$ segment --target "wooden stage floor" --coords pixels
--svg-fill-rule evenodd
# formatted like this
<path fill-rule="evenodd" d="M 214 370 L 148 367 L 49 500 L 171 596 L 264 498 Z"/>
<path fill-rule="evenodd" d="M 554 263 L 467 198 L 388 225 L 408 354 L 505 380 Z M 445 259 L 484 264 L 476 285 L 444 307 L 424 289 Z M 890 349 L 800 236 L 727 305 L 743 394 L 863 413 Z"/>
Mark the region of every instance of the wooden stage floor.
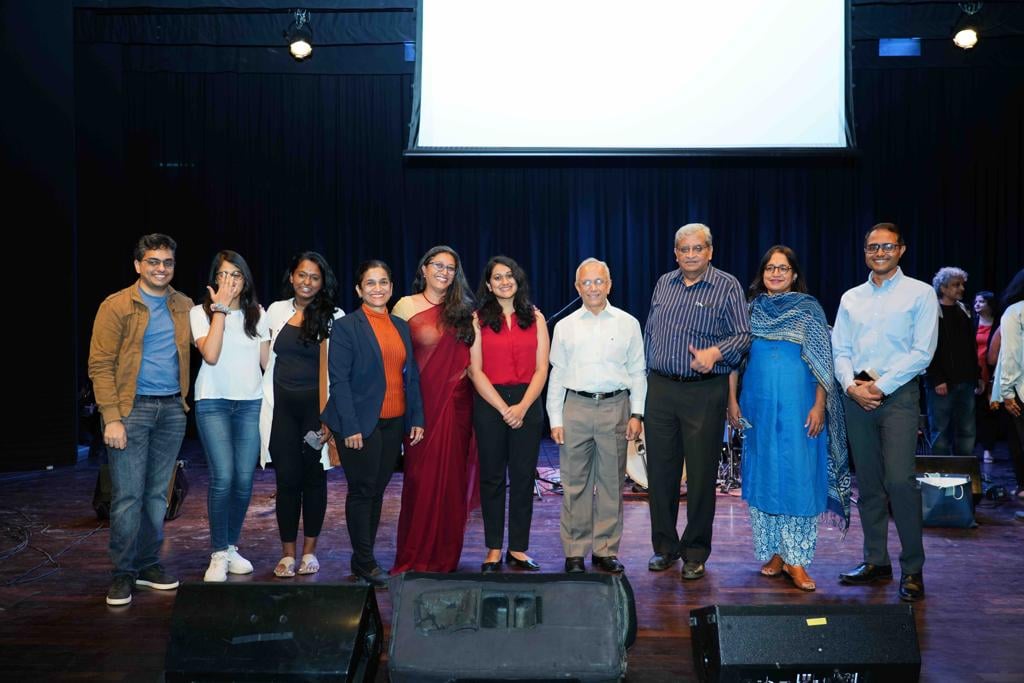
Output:
<path fill-rule="evenodd" d="M 162 673 L 174 594 L 140 590 L 129 608 L 109 608 L 103 600 L 109 582 L 108 529 L 96 521 L 90 503 L 97 472 L 97 463 L 83 460 L 79 465 L 49 471 L 0 475 L 0 524 L 7 533 L 0 542 L 0 680 L 159 681 Z M 859 563 L 862 538 L 857 514 L 845 541 L 833 530 L 822 530 L 810 574 L 818 581 L 818 592 L 805 595 L 784 580 L 761 578 L 756 569 L 745 503 L 735 496 L 719 496 L 715 528 L 715 545 L 704 580 L 683 583 L 677 569 L 655 574 L 645 569 L 650 552 L 647 501 L 631 495 L 625 504 L 625 535 L 620 553 L 636 595 L 639 635 L 629 654 L 629 682 L 695 680 L 688 623 L 690 609 L 713 604 L 872 604 L 897 602 L 896 582 L 864 588 L 840 586 L 835 575 Z M 1024 506 L 1016 499 L 996 506 L 984 500 L 976 515 L 981 526 L 972 530 L 925 530 L 927 599 L 915 606 L 925 681 L 1024 681 L 1024 522 L 1013 517 Z M 166 524 L 165 565 L 183 581 L 201 581 L 209 555 L 205 502 L 207 474 L 203 458 L 194 442 L 185 443 L 191 489 L 182 518 Z M 274 473 L 258 471 L 241 546 L 257 568 L 253 576 L 230 577 L 230 581 L 268 581 L 279 554 L 273 499 Z M 344 478 L 338 469 L 329 474 L 329 510 L 318 554 L 323 568 L 317 576 L 296 578 L 296 582 L 349 582 L 350 547 L 343 521 Z M 563 559 L 559 539 L 559 495 L 547 494 L 534 507 L 531 553 L 547 571 L 561 571 Z M 397 474 L 388 491 L 378 544 L 381 563 L 392 561 L 402 478 Z M 460 570 L 478 572 L 482 554 L 482 523 L 477 510 L 470 519 Z M 1005 447 L 983 471 L 993 482 L 1013 486 Z M 377 591 L 383 619 L 389 631 L 391 604 L 387 591 Z M 899 555 L 895 528 L 890 529 L 890 549 Z M 540 466 L 553 464 L 549 441 Z M 378 680 L 386 681 L 386 663 L 381 664 Z"/>

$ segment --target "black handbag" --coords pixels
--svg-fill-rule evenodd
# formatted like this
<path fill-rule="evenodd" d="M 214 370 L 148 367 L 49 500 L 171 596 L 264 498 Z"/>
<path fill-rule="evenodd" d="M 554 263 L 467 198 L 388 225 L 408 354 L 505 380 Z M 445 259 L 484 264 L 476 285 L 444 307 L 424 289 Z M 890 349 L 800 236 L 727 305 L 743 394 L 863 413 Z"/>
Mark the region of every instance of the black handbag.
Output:
<path fill-rule="evenodd" d="M 165 520 L 172 520 L 178 518 L 182 513 L 183 504 L 189 490 L 189 483 L 185 471 L 185 460 L 177 460 L 174 466 L 168 488 L 167 505 Z M 111 503 L 111 480 L 108 464 L 101 464 L 99 470 L 93 494 L 92 505 L 99 520 L 109 520 Z"/>
<path fill-rule="evenodd" d="M 167 510 L 165 514 L 165 520 L 173 520 L 177 518 L 182 514 L 184 501 L 187 496 L 189 489 L 189 483 L 185 471 L 186 462 L 178 459 L 173 470 L 168 490 L 167 501 Z"/>

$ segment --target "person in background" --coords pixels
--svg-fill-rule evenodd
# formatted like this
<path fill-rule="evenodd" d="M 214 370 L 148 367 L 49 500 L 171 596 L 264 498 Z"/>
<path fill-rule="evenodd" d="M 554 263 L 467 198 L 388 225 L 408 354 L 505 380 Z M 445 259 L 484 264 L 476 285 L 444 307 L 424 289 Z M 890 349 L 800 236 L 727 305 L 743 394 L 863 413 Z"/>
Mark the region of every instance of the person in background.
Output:
<path fill-rule="evenodd" d="M 989 364 L 988 355 L 992 345 L 996 325 L 995 316 L 995 294 L 990 291 L 984 290 L 977 293 L 974 299 L 973 308 L 975 315 L 975 343 L 980 382 L 984 387 L 977 397 L 975 407 L 977 438 L 982 447 L 982 461 L 988 463 L 994 462 L 993 453 L 998 436 L 1000 405 L 989 402 L 992 392 L 992 375 L 994 368 L 994 363 Z"/>
<path fill-rule="evenodd" d="M 985 388 L 980 384 L 977 357 L 977 348 L 972 317 L 962 300 L 968 275 L 961 268 L 943 267 L 935 274 L 932 284 L 940 303 L 937 348 L 926 373 L 926 391 L 931 449 L 934 454 L 947 455 L 973 455 L 976 433 L 975 414 L 975 396 Z"/>

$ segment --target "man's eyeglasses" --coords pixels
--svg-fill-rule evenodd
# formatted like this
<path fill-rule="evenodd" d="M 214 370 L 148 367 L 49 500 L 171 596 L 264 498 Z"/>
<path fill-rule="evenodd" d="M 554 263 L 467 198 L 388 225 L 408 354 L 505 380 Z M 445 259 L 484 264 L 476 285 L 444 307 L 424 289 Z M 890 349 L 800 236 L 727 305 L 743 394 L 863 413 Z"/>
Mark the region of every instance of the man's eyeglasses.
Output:
<path fill-rule="evenodd" d="M 439 273 L 446 272 L 449 274 L 454 274 L 457 270 L 456 266 L 437 261 L 432 261 L 427 264 L 432 266 L 435 271 Z"/>
<path fill-rule="evenodd" d="M 174 259 L 165 259 L 163 260 L 155 258 L 147 258 L 142 261 L 153 269 L 162 265 L 168 269 L 173 269 L 176 263 Z"/>
<path fill-rule="evenodd" d="M 243 279 L 244 275 L 239 271 L 221 271 L 216 273 L 217 279 L 225 279 L 230 278 L 237 281 Z"/>
<path fill-rule="evenodd" d="M 900 245 L 895 243 L 873 243 L 865 245 L 864 250 L 865 254 L 875 254 L 880 251 L 886 254 L 890 254 L 896 251 Z"/>
<path fill-rule="evenodd" d="M 785 275 L 792 271 L 792 267 L 787 265 L 777 265 L 769 264 L 764 267 L 764 272 L 770 274 L 778 273 L 782 275 Z"/>
<path fill-rule="evenodd" d="M 607 280 L 600 278 L 596 278 L 594 279 L 585 279 L 580 282 L 580 286 L 583 288 L 588 288 L 592 286 L 600 288 L 606 284 Z"/>
<path fill-rule="evenodd" d="M 685 256 L 690 254 L 691 252 L 695 255 L 701 255 L 705 249 L 708 248 L 704 245 L 696 245 L 692 246 L 675 247 L 675 250 L 679 253 Z"/>

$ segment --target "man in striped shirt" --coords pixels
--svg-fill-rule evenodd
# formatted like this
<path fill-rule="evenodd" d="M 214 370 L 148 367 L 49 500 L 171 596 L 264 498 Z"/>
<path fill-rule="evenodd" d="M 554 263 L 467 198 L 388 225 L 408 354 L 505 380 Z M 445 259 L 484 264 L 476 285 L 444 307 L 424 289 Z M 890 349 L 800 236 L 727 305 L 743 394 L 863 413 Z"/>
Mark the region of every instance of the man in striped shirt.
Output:
<path fill-rule="evenodd" d="M 710 266 L 713 250 L 711 230 L 705 225 L 697 223 L 685 225 L 676 232 L 674 252 L 679 268 L 663 275 L 656 283 L 644 335 L 649 376 L 645 415 L 653 554 L 648 566 L 651 571 L 663 571 L 683 557 L 682 578 L 690 580 L 702 578 L 711 548 L 717 472 L 726 415 L 729 372 L 737 367 L 751 343 L 748 315 L 742 287 L 734 276 Z M 679 503 L 679 488 L 685 460 L 688 480 L 687 525 L 680 540 L 676 528 Z"/>

